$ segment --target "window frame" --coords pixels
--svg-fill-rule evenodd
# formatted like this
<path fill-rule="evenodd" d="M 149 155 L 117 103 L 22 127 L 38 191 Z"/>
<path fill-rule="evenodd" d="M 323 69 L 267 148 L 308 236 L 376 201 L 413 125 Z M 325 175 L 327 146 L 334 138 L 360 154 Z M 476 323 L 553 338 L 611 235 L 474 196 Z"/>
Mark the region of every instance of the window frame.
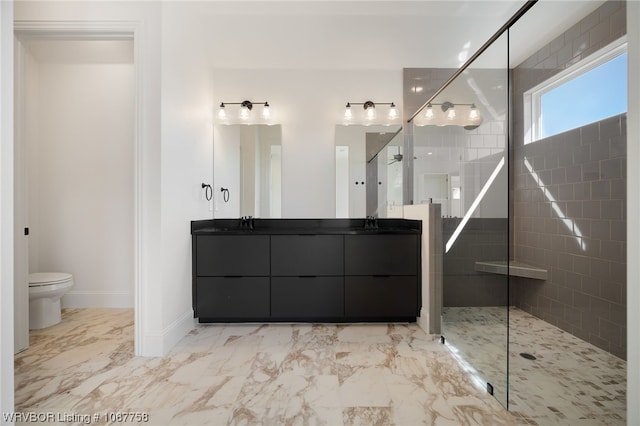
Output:
<path fill-rule="evenodd" d="M 627 52 L 627 37 L 625 35 L 553 76 L 532 88 L 524 92 L 523 98 L 524 124 L 524 145 L 544 139 L 554 135 L 548 135 L 541 138 L 542 119 L 541 102 L 542 96 L 548 92 L 582 75 Z"/>

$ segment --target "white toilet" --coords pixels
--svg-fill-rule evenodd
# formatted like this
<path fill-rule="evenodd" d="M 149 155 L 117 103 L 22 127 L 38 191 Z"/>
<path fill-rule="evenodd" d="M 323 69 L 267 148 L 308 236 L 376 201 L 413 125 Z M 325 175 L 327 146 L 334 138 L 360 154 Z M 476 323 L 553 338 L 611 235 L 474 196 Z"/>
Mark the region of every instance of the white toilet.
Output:
<path fill-rule="evenodd" d="M 74 286 L 73 275 L 66 273 L 31 273 L 29 276 L 29 329 L 39 329 L 49 327 L 58 323 L 61 321 L 61 297 Z"/>

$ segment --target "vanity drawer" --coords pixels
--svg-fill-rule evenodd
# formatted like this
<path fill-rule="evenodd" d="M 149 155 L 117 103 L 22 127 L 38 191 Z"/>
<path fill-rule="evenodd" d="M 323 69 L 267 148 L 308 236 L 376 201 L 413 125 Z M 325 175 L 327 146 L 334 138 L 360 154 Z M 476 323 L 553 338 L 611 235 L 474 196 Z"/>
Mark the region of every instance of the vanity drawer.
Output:
<path fill-rule="evenodd" d="M 269 251 L 269 236 L 261 235 L 204 235 L 196 237 L 196 276 L 270 276 Z"/>
<path fill-rule="evenodd" d="M 369 318 L 414 317 L 418 316 L 418 278 L 414 276 L 390 276 L 386 277 L 345 277 L 345 316 L 349 318 Z"/>
<path fill-rule="evenodd" d="M 345 275 L 418 275 L 418 261 L 420 257 L 418 235 L 345 235 Z"/>
<path fill-rule="evenodd" d="M 315 277 L 273 277 L 271 283 L 271 315 L 275 318 L 336 318 L 344 316 L 344 277 L 325 277 L 317 276 Z"/>
<path fill-rule="evenodd" d="M 270 277 L 206 277 L 196 279 L 197 303 L 197 316 L 201 318 L 268 318 L 270 313 Z"/>
<path fill-rule="evenodd" d="M 275 276 L 344 275 L 344 237 L 340 235 L 273 235 L 271 239 L 271 273 Z"/>

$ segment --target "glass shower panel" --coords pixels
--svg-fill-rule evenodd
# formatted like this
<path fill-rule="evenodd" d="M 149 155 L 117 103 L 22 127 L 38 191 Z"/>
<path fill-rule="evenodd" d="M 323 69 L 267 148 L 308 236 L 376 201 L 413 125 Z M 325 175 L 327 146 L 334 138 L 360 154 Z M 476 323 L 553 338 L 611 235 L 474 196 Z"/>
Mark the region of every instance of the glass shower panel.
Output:
<path fill-rule="evenodd" d="M 446 342 L 474 374 L 478 381 L 506 407 L 508 399 L 508 316 L 509 202 L 508 179 L 508 91 L 507 36 L 503 35 L 425 108 L 414 120 L 414 200 L 418 203 L 440 203 L 443 217 L 443 287 L 442 332 Z"/>

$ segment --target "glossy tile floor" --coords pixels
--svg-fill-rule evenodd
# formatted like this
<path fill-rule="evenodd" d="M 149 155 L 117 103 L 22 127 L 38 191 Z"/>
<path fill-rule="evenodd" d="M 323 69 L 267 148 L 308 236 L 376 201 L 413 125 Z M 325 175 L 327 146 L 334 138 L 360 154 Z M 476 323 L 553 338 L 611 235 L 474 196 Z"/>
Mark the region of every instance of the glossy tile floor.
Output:
<path fill-rule="evenodd" d="M 558 425 L 626 425 L 626 362 L 566 332 L 519 309 L 511 307 L 509 311 L 509 410 L 519 424 Z M 445 308 L 443 312 L 443 332 L 452 350 L 456 351 L 474 367 L 478 375 L 494 385 L 496 398 L 506 401 L 506 365 L 507 313 L 506 308 L 482 307 L 478 308 Z M 522 358 L 521 353 L 526 353 L 536 356 L 535 361 Z"/>
<path fill-rule="evenodd" d="M 85 309 L 64 311 L 62 323 L 44 330 L 31 332 L 31 347 L 16 356 L 16 412 L 50 412 L 65 416 L 75 416 L 75 423 L 82 424 L 85 415 L 90 416 L 91 424 L 105 423 L 104 412 L 146 413 L 152 425 L 422 425 L 515 425 L 516 418 L 504 410 L 497 401 L 478 386 L 446 347 L 414 325 L 286 325 L 198 325 L 164 358 L 146 358 L 133 356 L 133 314 L 131 310 Z M 102 415 L 97 423 L 93 418 L 97 414 Z"/>

